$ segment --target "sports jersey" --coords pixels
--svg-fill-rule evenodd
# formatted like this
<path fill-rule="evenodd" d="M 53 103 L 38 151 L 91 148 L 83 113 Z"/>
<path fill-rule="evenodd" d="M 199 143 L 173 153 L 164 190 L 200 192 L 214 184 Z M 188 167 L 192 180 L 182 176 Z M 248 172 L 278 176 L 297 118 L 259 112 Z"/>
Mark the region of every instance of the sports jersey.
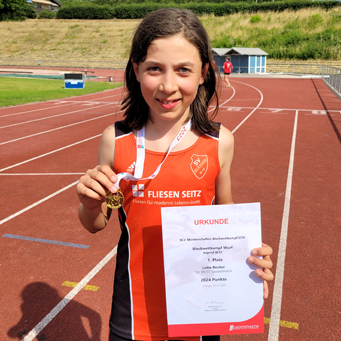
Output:
<path fill-rule="evenodd" d="M 219 132 L 215 132 L 210 135 L 202 133 L 193 145 L 186 149 L 170 153 L 157 176 L 151 180 L 128 181 L 120 180 L 120 187 L 125 199 L 123 206 L 118 211 L 121 230 L 121 235 L 118 246 L 110 327 L 113 333 L 125 338 L 139 340 L 168 340 L 167 331 L 166 305 L 161 220 L 161 206 L 172 206 L 209 205 L 213 203 L 215 194 L 215 180 L 220 171 L 218 152 Z M 134 174 L 136 155 L 136 140 L 131 129 L 121 121 L 115 123 L 116 142 L 114 168 L 115 173 L 127 172 Z M 146 150 L 143 177 L 150 177 L 167 154 Z"/>
<path fill-rule="evenodd" d="M 231 73 L 232 69 L 232 63 L 228 61 L 227 61 L 223 64 L 224 72 L 225 73 Z"/>

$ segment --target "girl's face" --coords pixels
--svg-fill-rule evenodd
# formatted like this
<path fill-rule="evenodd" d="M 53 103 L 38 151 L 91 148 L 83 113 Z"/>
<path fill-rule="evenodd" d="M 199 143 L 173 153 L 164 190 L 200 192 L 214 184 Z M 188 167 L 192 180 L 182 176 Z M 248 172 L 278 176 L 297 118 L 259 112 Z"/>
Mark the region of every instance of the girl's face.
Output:
<path fill-rule="evenodd" d="M 202 69 L 202 62 L 197 47 L 192 44 L 185 38 L 180 33 L 166 38 L 155 39 L 149 47 L 145 61 L 138 64 L 133 63 L 134 70 L 138 81 L 141 87 L 141 91 L 144 98 L 149 107 L 149 113 L 150 117 L 154 123 L 164 120 L 168 121 L 173 120 L 184 122 L 189 114 L 190 105 L 195 99 L 199 85 L 203 83 L 207 72 L 207 65 Z"/>

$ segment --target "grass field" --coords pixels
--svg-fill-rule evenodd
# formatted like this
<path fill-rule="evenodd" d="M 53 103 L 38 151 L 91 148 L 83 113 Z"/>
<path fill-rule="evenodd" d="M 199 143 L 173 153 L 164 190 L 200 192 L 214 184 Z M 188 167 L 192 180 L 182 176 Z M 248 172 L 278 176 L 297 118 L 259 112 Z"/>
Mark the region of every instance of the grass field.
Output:
<path fill-rule="evenodd" d="M 18 66 L 22 60 L 93 61 L 124 61 L 128 58 L 131 41 L 134 31 L 140 20 L 68 20 L 46 19 L 31 19 L 20 22 L 0 21 L 0 64 L 1 58 L 14 60 Z M 306 44 L 311 37 L 319 38 L 313 46 L 324 40 L 330 44 L 331 55 L 340 57 L 324 60 L 324 64 L 340 63 L 341 57 L 340 39 L 341 25 L 341 7 L 328 11 L 320 9 L 304 9 L 297 11 L 258 13 L 255 20 L 255 14 L 239 13 L 228 16 L 218 17 L 207 15 L 200 18 L 213 42 L 228 41 L 234 47 L 260 47 L 259 45 L 269 43 L 269 48 L 279 43 L 279 49 L 294 48 L 300 49 L 301 44 Z M 318 58 L 323 59 L 319 53 L 312 62 L 316 63 Z M 290 60 L 296 59 L 291 56 Z M 268 62 L 273 62 L 269 58 Z"/>
<path fill-rule="evenodd" d="M 0 107 L 2 107 L 49 100 L 58 99 L 93 93 L 115 88 L 122 85 L 121 83 L 99 82 L 85 82 L 85 89 L 64 89 L 64 80 L 27 79 L 11 78 L 1 77 L 0 86 Z"/>

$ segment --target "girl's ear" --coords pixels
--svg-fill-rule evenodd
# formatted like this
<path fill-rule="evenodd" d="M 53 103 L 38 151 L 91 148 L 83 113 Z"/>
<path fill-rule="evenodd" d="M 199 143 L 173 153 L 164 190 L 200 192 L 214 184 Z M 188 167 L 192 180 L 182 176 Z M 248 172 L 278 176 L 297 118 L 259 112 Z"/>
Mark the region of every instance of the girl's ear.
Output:
<path fill-rule="evenodd" d="M 137 63 L 134 63 L 132 59 L 131 60 L 131 61 L 133 68 L 136 78 L 137 81 L 140 82 L 139 75 L 139 67 Z"/>
<path fill-rule="evenodd" d="M 204 83 L 206 76 L 206 75 L 208 71 L 209 64 L 207 63 L 206 63 L 201 72 L 200 82 L 199 83 L 200 85 Z"/>

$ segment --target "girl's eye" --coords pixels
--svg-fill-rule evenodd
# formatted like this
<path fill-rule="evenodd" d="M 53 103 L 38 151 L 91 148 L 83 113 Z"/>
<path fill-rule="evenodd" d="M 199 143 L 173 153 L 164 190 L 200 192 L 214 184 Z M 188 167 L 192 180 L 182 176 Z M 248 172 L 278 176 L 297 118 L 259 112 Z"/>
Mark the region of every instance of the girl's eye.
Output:
<path fill-rule="evenodd" d="M 185 74 L 190 73 L 190 70 L 189 69 L 185 67 L 182 67 L 179 69 L 180 73 Z"/>
<path fill-rule="evenodd" d="M 156 72 L 160 71 L 160 68 L 156 66 L 155 66 L 148 68 L 148 71 L 152 72 Z"/>

